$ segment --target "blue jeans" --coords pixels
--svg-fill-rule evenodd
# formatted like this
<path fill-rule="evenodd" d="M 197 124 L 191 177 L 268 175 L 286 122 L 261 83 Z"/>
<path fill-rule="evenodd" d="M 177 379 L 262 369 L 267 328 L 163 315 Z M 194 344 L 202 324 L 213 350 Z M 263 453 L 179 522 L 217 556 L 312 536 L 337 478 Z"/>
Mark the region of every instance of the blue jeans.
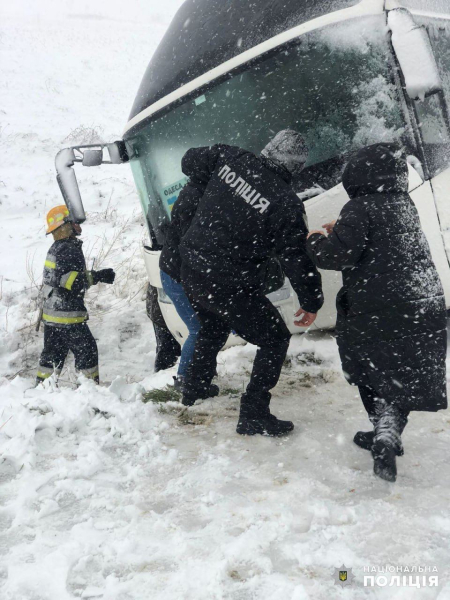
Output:
<path fill-rule="evenodd" d="M 189 331 L 189 335 L 184 343 L 182 348 L 180 362 L 178 370 L 178 376 L 185 377 L 188 368 L 192 360 L 198 333 L 200 329 L 200 323 L 181 284 L 178 283 L 169 276 L 165 272 L 161 271 L 160 273 L 164 291 L 173 303 L 177 312 Z"/>

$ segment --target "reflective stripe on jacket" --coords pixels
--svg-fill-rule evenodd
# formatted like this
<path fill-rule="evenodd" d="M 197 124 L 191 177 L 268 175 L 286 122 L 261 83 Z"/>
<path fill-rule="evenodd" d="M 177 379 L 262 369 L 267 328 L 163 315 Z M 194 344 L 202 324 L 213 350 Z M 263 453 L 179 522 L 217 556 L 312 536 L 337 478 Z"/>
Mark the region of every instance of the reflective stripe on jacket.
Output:
<path fill-rule="evenodd" d="M 48 325 L 64 327 L 85 322 L 88 318 L 88 313 L 84 303 L 84 296 L 86 291 L 92 284 L 91 273 L 86 271 L 86 264 L 82 249 L 82 241 L 75 238 L 70 238 L 62 240 L 55 241 L 49 250 L 45 261 L 43 278 L 44 288 L 43 321 Z"/>

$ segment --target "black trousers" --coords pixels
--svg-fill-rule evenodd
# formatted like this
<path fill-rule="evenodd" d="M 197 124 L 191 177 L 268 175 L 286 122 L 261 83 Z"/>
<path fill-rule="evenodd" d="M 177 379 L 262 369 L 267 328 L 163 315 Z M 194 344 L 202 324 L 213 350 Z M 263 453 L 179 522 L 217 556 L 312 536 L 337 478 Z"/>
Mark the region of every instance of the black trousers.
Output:
<path fill-rule="evenodd" d="M 181 348 L 179 344 L 168 329 L 166 325 L 162 327 L 154 322 L 152 322 L 156 341 L 156 354 L 154 366 L 155 373 L 156 372 L 167 369 L 175 365 L 181 353 Z"/>
<path fill-rule="evenodd" d="M 193 358 L 185 379 L 184 392 L 187 396 L 199 398 L 206 395 L 215 372 L 217 362 L 217 355 L 226 342 L 230 332 L 234 331 L 246 341 L 258 347 L 249 384 L 242 400 L 244 404 L 258 405 L 267 410 L 271 396 L 269 391 L 277 384 L 286 355 L 291 335 L 278 311 L 260 290 L 223 286 L 204 279 L 198 273 L 183 264 L 181 273 L 183 286 L 201 323 Z"/>
<path fill-rule="evenodd" d="M 154 330 L 156 342 L 156 354 L 154 368 L 156 372 L 167 369 L 173 366 L 176 362 L 181 353 L 181 349 L 180 345 L 172 335 L 165 322 L 159 305 L 157 288 L 148 284 L 147 290 L 146 305 L 147 315 L 152 322 Z"/>
<path fill-rule="evenodd" d="M 87 324 L 83 323 L 62 327 L 57 327 L 45 324 L 44 327 L 44 348 L 41 355 L 36 379 L 40 382 L 49 377 L 53 372 L 60 373 L 63 367 L 67 356 L 70 350 L 74 354 L 75 360 L 75 368 L 86 376 L 99 382 L 98 353 L 97 344 Z"/>

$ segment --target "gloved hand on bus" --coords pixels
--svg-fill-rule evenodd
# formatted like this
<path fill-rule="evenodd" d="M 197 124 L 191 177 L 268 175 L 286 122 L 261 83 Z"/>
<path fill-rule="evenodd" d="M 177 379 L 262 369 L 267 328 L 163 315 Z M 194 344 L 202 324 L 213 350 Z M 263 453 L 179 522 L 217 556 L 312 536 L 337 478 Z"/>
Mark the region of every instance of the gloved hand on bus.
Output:
<path fill-rule="evenodd" d="M 108 284 L 112 284 L 115 279 L 115 273 L 113 269 L 109 268 L 96 271 L 91 271 L 93 279 L 93 283 L 96 284 L 100 282 Z"/>

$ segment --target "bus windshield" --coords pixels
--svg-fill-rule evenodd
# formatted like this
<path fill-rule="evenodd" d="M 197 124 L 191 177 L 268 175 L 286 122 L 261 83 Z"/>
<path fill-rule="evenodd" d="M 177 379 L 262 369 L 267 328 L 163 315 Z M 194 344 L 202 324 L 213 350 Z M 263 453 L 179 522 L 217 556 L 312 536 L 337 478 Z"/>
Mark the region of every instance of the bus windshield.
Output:
<path fill-rule="evenodd" d="M 399 93 L 392 78 L 392 66 L 385 17 L 379 16 L 347 21 L 305 34 L 287 47 L 281 48 L 250 64 L 237 73 L 145 125 L 127 141 L 134 156 L 131 162 L 137 185 L 147 189 L 139 191 L 143 206 L 158 244 L 162 243 L 162 227 L 169 218 L 171 207 L 185 181 L 180 164 L 183 154 L 191 147 L 224 143 L 239 146 L 258 154 L 277 131 L 289 127 L 303 133 L 310 150 L 307 167 L 295 184 L 297 193 L 317 185 L 327 190 L 339 183 L 343 165 L 348 154 L 363 146 L 381 141 L 401 140 L 410 145 Z"/>

